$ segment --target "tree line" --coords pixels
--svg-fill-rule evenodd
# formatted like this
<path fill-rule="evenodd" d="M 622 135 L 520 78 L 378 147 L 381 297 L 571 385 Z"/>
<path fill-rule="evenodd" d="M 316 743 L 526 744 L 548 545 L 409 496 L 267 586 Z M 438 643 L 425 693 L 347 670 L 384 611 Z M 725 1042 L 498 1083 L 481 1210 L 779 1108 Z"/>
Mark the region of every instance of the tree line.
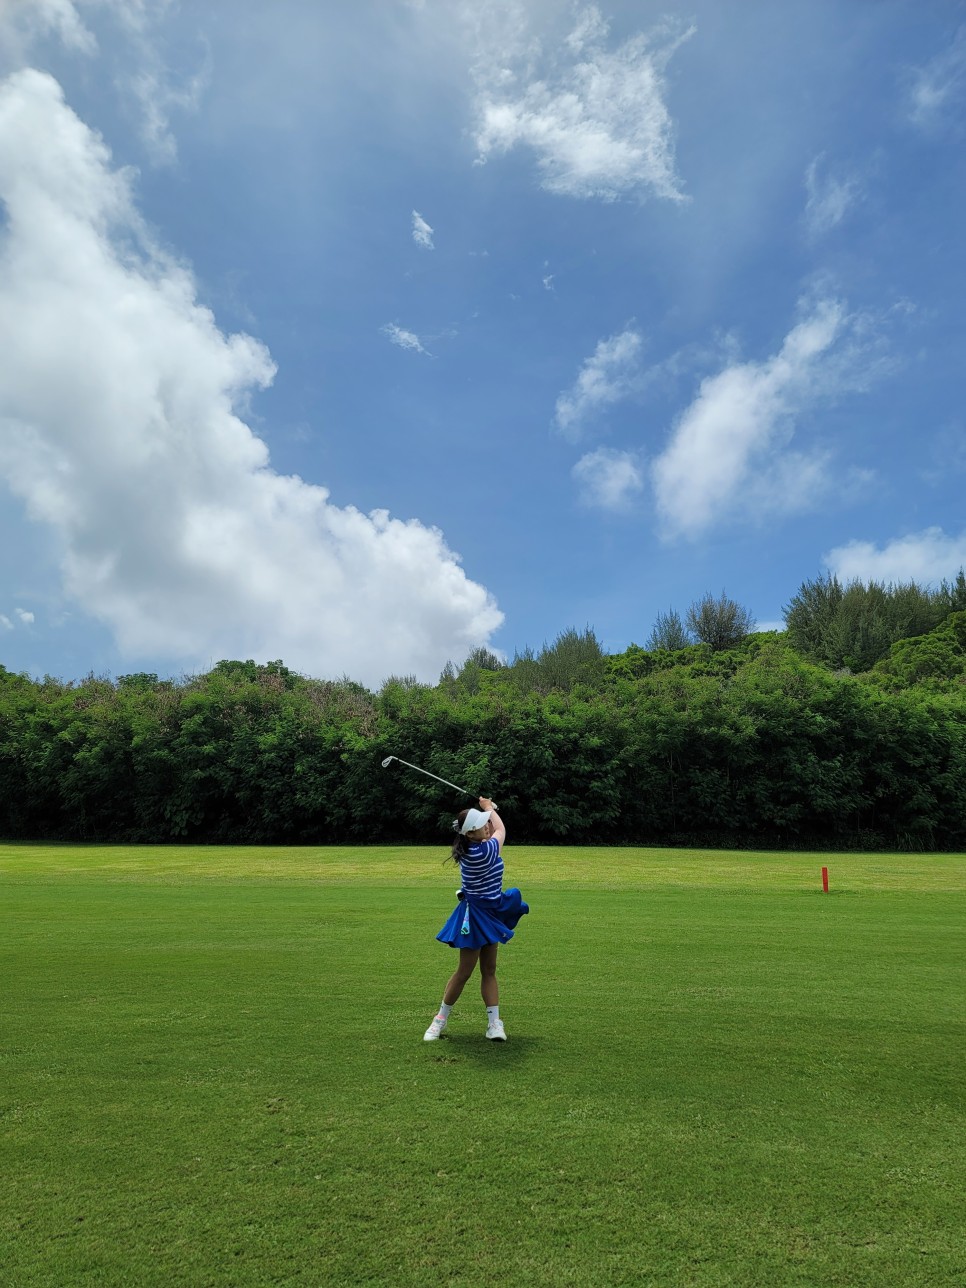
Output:
<path fill-rule="evenodd" d="M 206 674 L 174 681 L 143 673 L 71 682 L 14 674 L 0 666 L 0 837 L 110 842 L 339 843 L 445 842 L 449 820 L 465 801 L 426 777 L 380 763 L 389 754 L 403 757 L 453 782 L 496 796 L 518 842 L 966 850 L 966 582 L 961 571 L 955 583 L 914 596 L 908 586 L 840 585 L 828 578 L 804 583 L 786 609 L 785 632 L 753 632 L 753 620 L 724 596 L 707 597 L 682 619 L 688 638 L 651 636 L 646 646 L 607 656 L 592 630 L 567 629 L 539 651 L 527 649 L 507 662 L 480 648 L 458 667 L 449 664 L 435 686 L 397 675 L 373 693 L 350 679 L 318 680 L 296 674 L 281 662 L 222 661 Z M 910 621 L 924 631 L 900 636 Z"/>

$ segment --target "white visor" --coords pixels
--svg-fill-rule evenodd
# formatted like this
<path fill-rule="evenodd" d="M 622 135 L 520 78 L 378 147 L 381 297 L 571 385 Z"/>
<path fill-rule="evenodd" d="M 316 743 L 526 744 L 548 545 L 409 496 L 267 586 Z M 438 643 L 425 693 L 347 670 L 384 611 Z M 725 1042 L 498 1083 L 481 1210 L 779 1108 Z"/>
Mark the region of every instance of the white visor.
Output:
<path fill-rule="evenodd" d="M 461 834 L 463 834 L 483 828 L 487 823 L 490 817 L 491 811 L 483 811 L 471 808 L 467 812 L 466 817 L 460 829 Z"/>

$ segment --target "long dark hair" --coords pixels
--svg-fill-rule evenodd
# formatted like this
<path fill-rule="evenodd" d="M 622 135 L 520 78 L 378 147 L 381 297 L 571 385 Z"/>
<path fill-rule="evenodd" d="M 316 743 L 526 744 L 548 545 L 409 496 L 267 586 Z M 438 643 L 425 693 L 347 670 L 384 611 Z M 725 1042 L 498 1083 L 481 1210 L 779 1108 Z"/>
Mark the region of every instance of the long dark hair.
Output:
<path fill-rule="evenodd" d="M 470 843 L 461 831 L 462 827 L 469 812 L 469 807 L 460 811 L 455 822 L 456 836 L 452 845 L 451 858 L 457 866 L 468 851 Z"/>

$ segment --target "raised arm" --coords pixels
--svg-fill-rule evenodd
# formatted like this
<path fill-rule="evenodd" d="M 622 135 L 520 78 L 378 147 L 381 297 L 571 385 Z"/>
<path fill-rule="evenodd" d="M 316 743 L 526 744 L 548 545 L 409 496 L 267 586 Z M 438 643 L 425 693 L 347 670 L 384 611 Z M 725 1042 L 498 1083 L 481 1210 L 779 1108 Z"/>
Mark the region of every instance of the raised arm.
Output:
<path fill-rule="evenodd" d="M 481 810 L 490 810 L 489 829 L 489 837 L 497 839 L 501 849 L 505 843 L 506 835 L 505 826 L 489 798 L 480 797 L 479 802 Z"/>

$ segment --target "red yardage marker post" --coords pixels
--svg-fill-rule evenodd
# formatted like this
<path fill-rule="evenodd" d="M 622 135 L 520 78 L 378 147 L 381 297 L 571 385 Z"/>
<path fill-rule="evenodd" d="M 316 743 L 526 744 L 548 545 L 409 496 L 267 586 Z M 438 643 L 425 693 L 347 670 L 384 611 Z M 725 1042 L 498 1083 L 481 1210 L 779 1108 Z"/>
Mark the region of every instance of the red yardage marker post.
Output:
<path fill-rule="evenodd" d="M 829 887 L 828 866 L 822 866 L 822 882 L 823 892 L 828 893 Z"/>

